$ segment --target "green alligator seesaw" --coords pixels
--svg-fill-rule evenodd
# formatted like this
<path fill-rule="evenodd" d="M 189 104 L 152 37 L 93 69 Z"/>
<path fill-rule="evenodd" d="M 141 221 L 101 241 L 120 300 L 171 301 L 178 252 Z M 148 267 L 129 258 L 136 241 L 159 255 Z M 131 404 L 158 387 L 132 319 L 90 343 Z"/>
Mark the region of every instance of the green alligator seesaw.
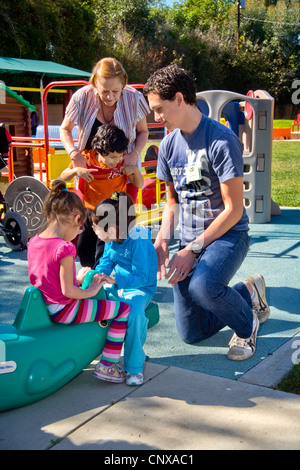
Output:
<path fill-rule="evenodd" d="M 96 358 L 101 354 L 105 343 L 109 322 L 102 325 L 97 322 L 73 325 L 65 325 L 51 322 L 42 294 L 36 287 L 27 287 L 13 325 L 0 324 L 0 411 L 21 407 L 45 398 L 65 385 L 79 374 Z M 151 302 L 146 311 L 146 315 L 149 320 L 148 329 L 159 322 L 159 311 L 156 303 Z M 83 287 L 87 287 L 90 283 L 95 272 L 91 271 L 87 273 Z M 95 298 L 105 299 L 105 290 L 102 288 Z"/>

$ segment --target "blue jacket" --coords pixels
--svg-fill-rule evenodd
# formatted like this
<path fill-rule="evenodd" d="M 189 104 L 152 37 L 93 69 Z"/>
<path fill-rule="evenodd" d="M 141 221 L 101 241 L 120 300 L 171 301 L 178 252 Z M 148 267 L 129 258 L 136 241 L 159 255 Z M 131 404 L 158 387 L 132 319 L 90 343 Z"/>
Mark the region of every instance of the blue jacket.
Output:
<path fill-rule="evenodd" d="M 157 268 L 158 266 L 156 252 L 152 243 L 150 231 L 144 227 L 137 225 L 131 229 L 127 238 L 121 243 L 114 241 L 110 243 L 106 243 L 104 253 L 96 268 L 97 272 L 110 275 L 114 269 L 114 276 L 116 280 L 118 289 L 140 289 L 152 295 L 155 295 L 157 284 Z"/>

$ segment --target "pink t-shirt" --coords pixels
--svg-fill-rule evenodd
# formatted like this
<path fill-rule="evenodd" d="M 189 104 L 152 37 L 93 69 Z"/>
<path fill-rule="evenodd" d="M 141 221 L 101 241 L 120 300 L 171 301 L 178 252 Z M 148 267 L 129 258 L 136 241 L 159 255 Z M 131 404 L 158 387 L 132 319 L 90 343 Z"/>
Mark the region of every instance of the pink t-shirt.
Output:
<path fill-rule="evenodd" d="M 37 234 L 28 242 L 28 267 L 30 284 L 40 289 L 47 304 L 60 304 L 67 305 L 73 300 L 63 295 L 61 288 L 59 273 L 60 269 L 60 261 L 64 258 L 70 256 L 74 257 L 73 276 L 74 285 L 78 286 L 76 275 L 75 259 L 77 255 L 75 245 L 71 242 L 64 241 L 60 238 L 42 238 Z"/>

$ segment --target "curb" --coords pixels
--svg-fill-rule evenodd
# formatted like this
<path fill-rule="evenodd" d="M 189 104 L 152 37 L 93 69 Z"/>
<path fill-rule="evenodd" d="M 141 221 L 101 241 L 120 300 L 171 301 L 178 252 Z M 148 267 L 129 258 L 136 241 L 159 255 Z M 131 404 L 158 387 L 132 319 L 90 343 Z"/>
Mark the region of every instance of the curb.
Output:
<path fill-rule="evenodd" d="M 271 354 L 264 359 L 258 364 L 247 372 L 237 380 L 243 382 L 254 385 L 257 385 L 275 389 L 279 383 L 291 370 L 295 364 L 292 360 L 295 348 L 294 343 L 296 338 L 299 338 L 299 346 L 300 344 L 300 332 L 299 332 Z"/>

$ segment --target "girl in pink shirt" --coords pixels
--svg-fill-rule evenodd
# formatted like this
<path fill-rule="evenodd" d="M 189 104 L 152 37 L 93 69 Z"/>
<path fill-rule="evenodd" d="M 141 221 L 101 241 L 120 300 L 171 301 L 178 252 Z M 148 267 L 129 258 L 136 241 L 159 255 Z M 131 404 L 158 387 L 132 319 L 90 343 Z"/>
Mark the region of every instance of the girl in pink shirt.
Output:
<path fill-rule="evenodd" d="M 76 193 L 67 191 L 65 182 L 57 179 L 53 184 L 51 190 L 44 203 L 44 210 L 48 224 L 46 230 L 30 239 L 28 246 L 28 260 L 29 278 L 32 285 L 40 289 L 46 302 L 49 314 L 52 321 L 71 325 L 79 323 L 102 321 L 112 319 L 100 361 L 101 367 L 96 367 L 94 374 L 97 378 L 118 383 L 125 381 L 125 373 L 122 367 L 118 364 L 125 335 L 130 307 L 124 302 L 111 301 L 92 299 L 99 291 L 104 282 L 101 275 L 95 275 L 91 284 L 87 289 L 82 289 L 78 284 L 83 280 L 86 270 L 76 278 L 76 272 L 75 259 L 77 255 L 75 245 L 71 242 L 80 232 L 86 217 L 84 205 Z"/>

